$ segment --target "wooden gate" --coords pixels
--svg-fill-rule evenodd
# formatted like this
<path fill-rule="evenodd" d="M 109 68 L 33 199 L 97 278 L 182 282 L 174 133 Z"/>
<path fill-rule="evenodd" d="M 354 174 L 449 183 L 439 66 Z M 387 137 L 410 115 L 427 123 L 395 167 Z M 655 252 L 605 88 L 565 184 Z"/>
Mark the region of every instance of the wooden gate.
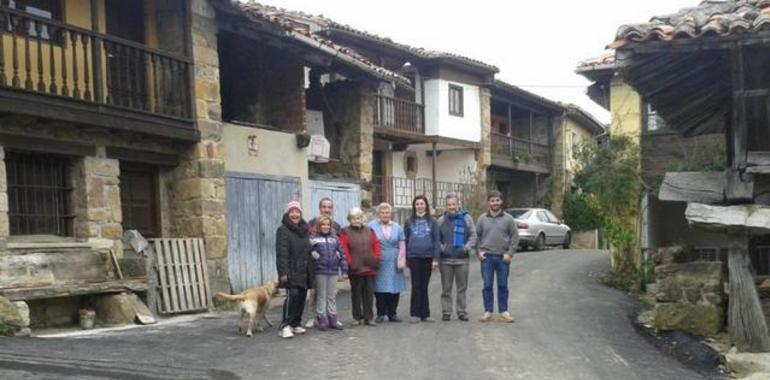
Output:
<path fill-rule="evenodd" d="M 311 193 L 311 206 L 313 209 L 307 215 L 308 220 L 319 213 L 317 207 L 321 199 L 327 197 L 332 199 L 334 206 L 334 212 L 333 217 L 335 221 L 343 226 L 347 224 L 347 214 L 350 208 L 355 207 L 360 207 L 360 185 L 343 183 L 316 181 L 310 181 Z"/>
<path fill-rule="evenodd" d="M 301 200 L 300 180 L 296 178 L 261 176 L 249 173 L 227 172 L 226 178 L 228 249 L 229 275 L 233 292 L 240 292 L 251 287 L 262 285 L 266 282 L 277 280 L 275 257 L 275 233 L 280 224 L 285 206 L 290 200 Z"/>

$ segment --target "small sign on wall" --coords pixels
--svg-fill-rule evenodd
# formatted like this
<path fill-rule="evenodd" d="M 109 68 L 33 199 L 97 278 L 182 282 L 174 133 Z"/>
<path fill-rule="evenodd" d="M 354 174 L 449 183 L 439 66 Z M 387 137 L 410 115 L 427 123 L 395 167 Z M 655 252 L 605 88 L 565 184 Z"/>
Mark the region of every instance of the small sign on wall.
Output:
<path fill-rule="evenodd" d="M 251 156 L 257 156 L 258 154 L 259 149 L 258 140 L 256 135 L 249 135 L 247 138 L 247 145 L 248 155 Z"/>

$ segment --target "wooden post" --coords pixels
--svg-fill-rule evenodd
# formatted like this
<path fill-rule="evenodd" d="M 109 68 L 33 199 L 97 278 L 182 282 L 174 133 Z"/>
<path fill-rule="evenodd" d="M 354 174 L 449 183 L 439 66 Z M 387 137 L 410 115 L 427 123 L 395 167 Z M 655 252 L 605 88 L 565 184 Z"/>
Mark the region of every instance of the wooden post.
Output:
<path fill-rule="evenodd" d="M 437 188 L 436 159 L 437 153 L 436 146 L 436 142 L 433 142 L 432 145 L 432 201 L 434 210 L 437 205 Z"/>
<path fill-rule="evenodd" d="M 728 260 L 730 289 L 729 302 L 728 327 L 731 343 L 737 347 L 740 352 L 765 352 L 770 351 L 770 338 L 751 270 L 751 263 L 748 250 L 748 233 L 744 230 L 730 229 L 727 234 L 729 251 Z"/>
<path fill-rule="evenodd" d="M 528 144 L 529 154 L 531 155 L 533 151 L 533 131 L 534 125 L 533 127 L 534 121 L 533 111 L 530 111 L 529 116 L 529 146 Z"/>
<path fill-rule="evenodd" d="M 731 158 L 731 167 L 735 169 L 744 169 L 747 165 L 747 144 L 748 128 L 746 116 L 745 98 L 740 94 L 745 88 L 744 58 L 742 47 L 736 44 L 731 51 L 731 62 L 732 88 L 733 94 L 732 98 L 733 104 L 732 111 L 731 126 L 732 138 L 731 145 L 733 154 Z"/>
<path fill-rule="evenodd" d="M 510 103 L 507 103 L 507 111 L 508 115 L 507 116 L 508 126 L 506 136 L 512 136 L 512 129 L 513 125 L 512 120 L 512 107 Z"/>
<path fill-rule="evenodd" d="M 92 67 L 93 85 L 94 89 L 93 93 L 95 102 L 100 103 L 104 102 L 102 83 L 103 83 L 102 70 L 102 40 L 99 36 L 99 15 L 98 0 L 91 0 L 90 3 L 92 30 L 96 34 L 92 42 Z"/>

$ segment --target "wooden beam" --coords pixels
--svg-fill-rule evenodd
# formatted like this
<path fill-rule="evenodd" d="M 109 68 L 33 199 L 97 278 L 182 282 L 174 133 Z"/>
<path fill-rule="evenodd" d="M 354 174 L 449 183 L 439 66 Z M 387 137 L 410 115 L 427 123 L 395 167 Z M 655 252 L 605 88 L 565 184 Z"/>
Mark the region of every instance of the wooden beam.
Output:
<path fill-rule="evenodd" d="M 108 158 L 117 159 L 121 161 L 131 162 L 147 164 L 170 167 L 174 167 L 178 165 L 179 161 L 178 155 L 148 151 L 114 147 L 106 147 L 106 153 Z"/>
<path fill-rule="evenodd" d="M 731 122 L 733 154 L 731 158 L 731 166 L 735 169 L 744 169 L 747 164 L 748 128 L 746 114 L 745 98 L 739 95 L 745 90 L 745 83 L 744 60 L 743 50 L 741 46 L 737 45 L 731 49 L 731 69 L 732 89 L 733 93 L 732 100 L 732 124 Z"/>
<path fill-rule="evenodd" d="M 770 166 L 770 151 L 750 151 L 747 155 L 747 165 L 752 166 Z"/>
<path fill-rule="evenodd" d="M 67 297 L 94 294 L 117 293 L 127 291 L 139 292 L 147 290 L 147 280 L 120 280 L 94 283 L 76 284 L 64 284 L 48 287 L 20 288 L 0 289 L 0 295 L 7 298 L 12 301 L 19 301 Z"/>
<path fill-rule="evenodd" d="M 72 156 L 96 156 L 96 146 L 83 143 L 62 141 L 62 140 L 45 139 L 32 137 L 0 134 L 0 143 L 6 150 L 13 149 L 23 151 L 27 151 L 65 155 Z"/>
<path fill-rule="evenodd" d="M 688 203 L 685 213 L 685 217 L 690 224 L 707 230 L 724 232 L 734 228 L 745 229 L 762 234 L 770 233 L 770 207 L 755 205 L 746 205 L 716 206 L 697 203 Z"/>
<path fill-rule="evenodd" d="M 724 201 L 724 190 L 727 184 L 724 172 L 669 172 L 666 173 L 658 194 L 658 200 L 665 201 L 696 202 L 709 204 L 714 203 L 720 203 Z"/>
<path fill-rule="evenodd" d="M 749 236 L 745 229 L 729 229 L 728 234 L 728 250 L 729 284 L 730 290 L 728 320 L 728 329 L 731 343 L 741 352 L 770 352 L 770 337 L 768 333 L 768 329 L 757 292 L 752 273 L 748 247 Z"/>

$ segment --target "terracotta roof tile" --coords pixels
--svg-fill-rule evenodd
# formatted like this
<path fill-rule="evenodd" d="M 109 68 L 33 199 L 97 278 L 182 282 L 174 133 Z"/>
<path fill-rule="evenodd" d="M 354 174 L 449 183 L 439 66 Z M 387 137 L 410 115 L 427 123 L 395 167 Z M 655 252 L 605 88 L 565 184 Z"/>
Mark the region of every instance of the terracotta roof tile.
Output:
<path fill-rule="evenodd" d="M 625 43 L 631 41 L 635 42 L 653 40 L 693 39 L 706 36 L 727 36 L 740 33 L 751 33 L 770 30 L 770 0 L 704 0 L 696 7 L 685 8 L 674 14 L 654 17 L 647 23 L 624 25 L 617 30 L 615 42 L 609 47 L 620 47 Z"/>
<path fill-rule="evenodd" d="M 409 80 L 405 77 L 397 73 L 376 65 L 351 48 L 337 44 L 330 40 L 323 37 L 314 31 L 315 26 L 301 22 L 303 20 L 314 24 L 325 19 L 321 17 L 308 15 L 301 12 L 292 12 L 250 1 L 248 2 L 232 2 L 231 4 L 236 7 L 246 16 L 254 20 L 267 22 L 286 31 L 288 36 L 301 40 L 306 43 L 312 41 L 312 45 L 319 48 L 326 47 L 348 58 L 348 61 L 359 68 L 367 71 L 383 79 L 399 81 L 408 84 Z"/>
<path fill-rule="evenodd" d="M 350 25 L 342 24 L 321 15 L 314 15 L 298 11 L 293 11 L 262 4 L 252 1 L 240 3 L 241 8 L 250 12 L 271 22 L 278 23 L 288 28 L 297 28 L 311 31 L 314 36 L 322 38 L 321 34 L 328 34 L 335 31 L 341 31 L 367 38 L 389 45 L 394 48 L 404 51 L 424 59 L 445 59 L 487 70 L 495 73 L 500 71 L 497 67 L 475 59 L 452 53 L 411 46 L 393 41 L 392 39 L 354 28 Z"/>

